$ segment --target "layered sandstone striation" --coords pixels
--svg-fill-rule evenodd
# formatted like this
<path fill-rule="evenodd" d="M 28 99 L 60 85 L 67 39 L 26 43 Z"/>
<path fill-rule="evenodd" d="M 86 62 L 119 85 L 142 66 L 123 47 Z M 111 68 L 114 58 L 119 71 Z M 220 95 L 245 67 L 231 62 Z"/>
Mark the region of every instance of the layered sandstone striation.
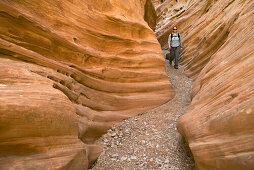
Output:
<path fill-rule="evenodd" d="M 254 1 L 250 0 L 225 0 L 211 1 L 213 0 L 201 1 L 195 0 L 186 2 L 179 0 L 178 2 L 174 1 L 167 1 L 160 5 L 156 8 L 159 14 L 158 25 L 156 31 L 159 40 L 164 49 L 166 49 L 168 35 L 171 31 L 173 25 L 177 25 L 182 36 L 183 42 L 185 48 L 182 54 L 182 63 L 185 67 L 185 73 L 195 80 L 192 92 L 192 102 L 186 114 L 179 119 L 178 124 L 178 129 L 186 138 L 193 153 L 197 169 L 207 170 L 244 169 L 254 169 L 254 63 Z"/>
<path fill-rule="evenodd" d="M 67 0 L 63 1 L 49 0 L 40 1 L 34 0 L 1 0 L 0 5 L 0 114 L 0 169 L 31 169 L 35 167 L 39 169 L 62 168 L 71 169 L 86 169 L 100 154 L 101 148 L 92 143 L 114 124 L 124 119 L 165 103 L 173 97 L 173 92 L 165 71 L 165 64 L 160 47 L 152 30 L 144 20 L 144 16 L 149 16 L 148 23 L 153 26 L 152 15 L 147 10 L 154 7 L 147 5 L 148 1 L 132 0 L 127 1 L 109 0 L 100 1 L 94 0 Z"/>
<path fill-rule="evenodd" d="M 148 23 L 149 27 L 152 28 L 152 29 L 154 32 L 156 27 L 157 21 L 157 15 L 153 4 L 151 0 L 147 0 L 145 6 L 144 20 Z"/>

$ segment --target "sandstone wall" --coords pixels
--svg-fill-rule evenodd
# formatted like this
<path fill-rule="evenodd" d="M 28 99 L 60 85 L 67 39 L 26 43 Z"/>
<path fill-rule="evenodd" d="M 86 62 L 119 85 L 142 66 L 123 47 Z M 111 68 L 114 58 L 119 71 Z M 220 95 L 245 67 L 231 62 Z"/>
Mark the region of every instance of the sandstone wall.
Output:
<path fill-rule="evenodd" d="M 157 22 L 157 15 L 153 4 L 151 0 L 147 0 L 145 6 L 145 10 L 144 19 L 148 24 L 153 31 L 155 31 L 156 26 Z"/>
<path fill-rule="evenodd" d="M 165 64 L 159 45 L 153 32 L 144 20 L 146 0 L 133 0 L 123 1 L 113 0 L 66 0 L 62 1 L 52 0 L 36 1 L 38 0 L 0 0 L 0 118 L 0 169 L 55 169 L 59 168 L 74 169 L 86 169 L 90 163 L 94 161 L 100 153 L 101 149 L 92 143 L 114 124 L 125 118 L 138 114 L 146 110 L 165 103 L 173 97 L 173 92 L 165 71 Z"/>
<path fill-rule="evenodd" d="M 168 2 L 165 0 L 151 0 L 155 8 L 156 8 L 162 4 L 164 2 Z"/>
<path fill-rule="evenodd" d="M 173 25 L 177 25 L 182 36 L 185 49 L 182 54 L 182 63 L 186 68 L 186 74 L 195 80 L 194 86 L 192 92 L 192 101 L 187 113 L 178 120 L 178 129 L 186 138 L 193 153 L 197 169 L 207 170 L 244 169 L 254 169 L 254 63 L 254 1 L 250 0 L 220 0 L 216 1 L 208 0 L 202 1 L 194 0 L 190 0 L 183 4 L 183 1 L 173 4 L 173 1 L 167 1 L 173 7 L 168 9 L 164 6 L 157 7 L 161 15 L 158 21 L 158 26 L 156 31 L 161 45 L 166 49 L 167 37 L 171 30 Z"/>

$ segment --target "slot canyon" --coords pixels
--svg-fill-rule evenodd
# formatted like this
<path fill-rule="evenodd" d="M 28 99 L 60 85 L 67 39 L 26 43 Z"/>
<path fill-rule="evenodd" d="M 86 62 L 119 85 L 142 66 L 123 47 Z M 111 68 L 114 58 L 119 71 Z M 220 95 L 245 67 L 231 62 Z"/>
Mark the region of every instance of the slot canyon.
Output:
<path fill-rule="evenodd" d="M 149 130 L 150 126 L 140 123 L 155 121 L 162 134 L 164 126 L 168 126 L 166 118 L 181 109 L 180 113 L 172 118 L 175 122 L 173 133 L 187 145 L 181 152 L 190 151 L 194 161 L 195 169 L 202 170 L 254 170 L 254 164 L 254 0 L 42 0 L 0 0 L 0 169 L 71 169 L 76 170 L 94 168 L 100 169 L 102 158 L 98 159 L 104 151 L 100 141 L 102 136 L 112 131 L 112 127 L 126 128 L 126 123 L 140 122 L 138 126 Z M 173 26 L 177 26 L 184 47 L 180 54 L 180 70 L 173 69 L 165 58 L 168 51 L 168 38 Z M 133 169 L 132 165 L 128 167 L 125 161 L 119 162 L 121 168 L 110 165 L 110 169 Z M 184 106 L 171 103 L 180 96 Z M 158 169 L 182 169 L 174 166 L 168 167 L 158 166 Z M 134 169 L 147 169 L 143 162 Z M 188 96 L 180 92 L 187 88 L 191 90 L 187 90 Z M 162 108 L 159 115 L 153 109 Z M 148 115 L 144 121 L 141 116 Z M 140 146 L 148 141 L 142 140 Z M 109 138 L 116 137 L 111 133 Z M 134 155 L 130 159 L 137 159 Z M 158 161 L 155 157 L 152 162 Z M 106 160 L 110 158 L 104 155 Z M 170 140 L 163 137 L 165 141 Z M 182 71 L 181 76 L 177 76 Z"/>

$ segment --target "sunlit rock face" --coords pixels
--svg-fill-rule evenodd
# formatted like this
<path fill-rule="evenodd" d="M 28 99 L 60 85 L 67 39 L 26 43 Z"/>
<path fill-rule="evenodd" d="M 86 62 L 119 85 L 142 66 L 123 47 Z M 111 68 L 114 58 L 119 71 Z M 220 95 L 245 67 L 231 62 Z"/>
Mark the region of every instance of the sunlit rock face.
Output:
<path fill-rule="evenodd" d="M 172 25 L 177 25 L 182 36 L 184 46 L 184 50 L 182 54 L 182 63 L 186 68 L 186 74 L 195 80 L 192 92 L 192 101 L 187 113 L 178 120 L 178 129 L 186 138 L 194 156 L 197 169 L 207 170 L 244 169 L 254 169 L 254 63 L 254 1 L 250 0 L 233 0 L 203 1 L 194 0 L 190 1 L 179 1 L 179 3 L 171 1 L 165 2 L 156 8 L 162 14 L 158 20 L 159 24 L 156 31 L 160 42 L 165 49 L 167 38 L 172 29 Z M 172 4 L 173 6 L 166 7 L 165 4 Z"/>
<path fill-rule="evenodd" d="M 126 118 L 143 112 L 166 102 L 173 97 L 173 92 L 165 71 L 165 62 L 161 52 L 160 46 L 152 30 L 148 25 L 154 22 L 149 11 L 145 11 L 147 2 L 143 0 L 102 0 L 67 0 L 63 1 L 51 0 L 44 0 L 39 2 L 35 0 L 1 0 L 0 5 L 0 114 L 0 169 L 52 169 L 86 169 L 100 154 L 101 148 L 92 143 L 114 124 Z M 144 21 L 145 14 L 150 16 L 148 23 Z"/>

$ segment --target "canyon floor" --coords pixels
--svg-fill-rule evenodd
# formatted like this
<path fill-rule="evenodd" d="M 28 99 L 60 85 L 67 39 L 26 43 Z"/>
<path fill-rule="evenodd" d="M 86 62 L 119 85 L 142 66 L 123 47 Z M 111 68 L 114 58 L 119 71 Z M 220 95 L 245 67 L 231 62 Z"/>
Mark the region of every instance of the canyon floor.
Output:
<path fill-rule="evenodd" d="M 193 82 L 183 74 L 184 68 L 180 66 L 179 70 L 174 69 L 167 60 L 166 67 L 166 72 L 175 92 L 175 97 L 170 101 L 163 105 L 137 116 L 129 118 L 114 126 L 103 136 L 96 143 L 104 147 L 104 150 L 99 158 L 91 168 L 94 170 L 99 170 L 142 169 L 159 169 L 182 170 L 190 170 L 194 169 L 194 163 L 192 155 L 183 138 L 178 132 L 176 128 L 176 123 L 179 117 L 185 113 L 190 103 L 190 95 Z"/>

